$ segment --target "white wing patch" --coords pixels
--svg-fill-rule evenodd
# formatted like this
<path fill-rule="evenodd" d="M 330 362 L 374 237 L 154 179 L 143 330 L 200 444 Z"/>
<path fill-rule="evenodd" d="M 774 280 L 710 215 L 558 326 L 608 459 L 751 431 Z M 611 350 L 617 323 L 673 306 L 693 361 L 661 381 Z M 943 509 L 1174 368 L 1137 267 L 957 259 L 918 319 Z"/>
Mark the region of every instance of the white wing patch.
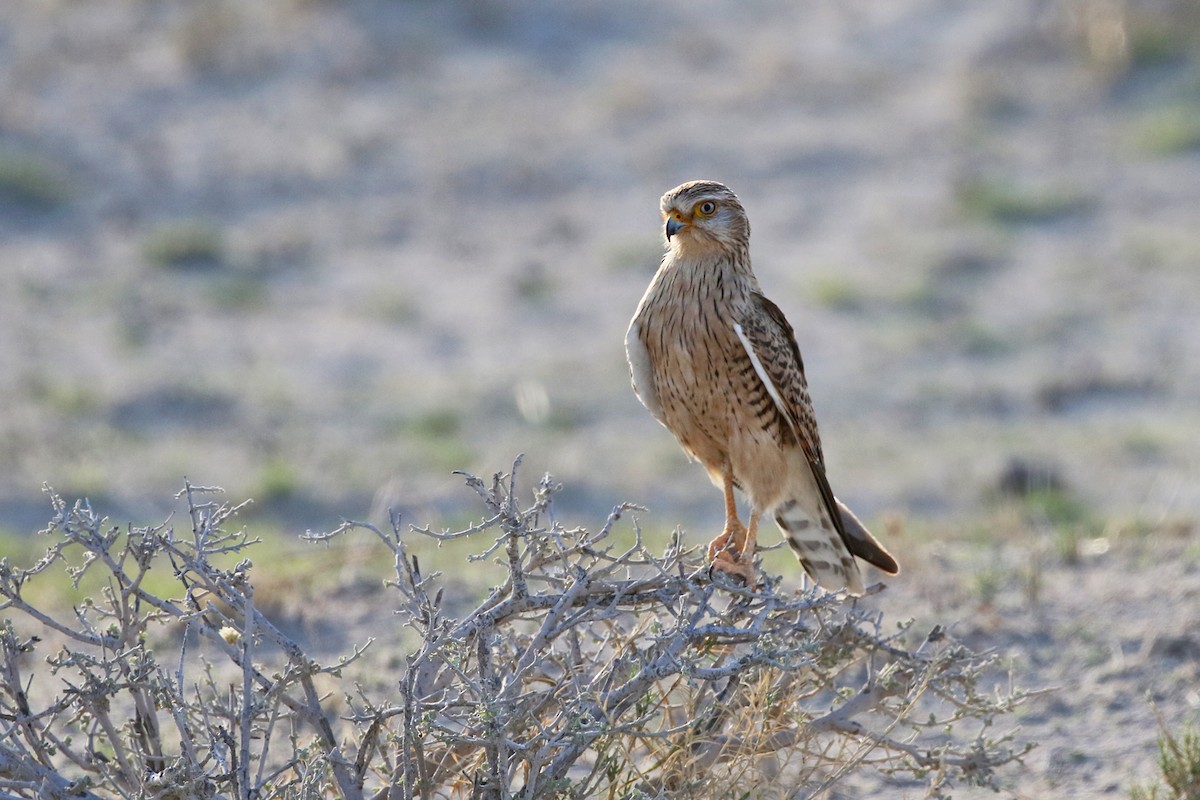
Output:
<path fill-rule="evenodd" d="M 772 381 L 740 324 L 736 322 L 733 326 L 735 333 L 742 344 L 759 378 L 767 389 L 769 395 L 795 435 L 799 438 L 795 422 L 792 417 L 778 390 Z"/>
<path fill-rule="evenodd" d="M 635 320 L 629 326 L 625 339 L 625 346 L 627 358 L 630 367 L 632 383 L 635 394 L 642 403 L 659 422 L 663 424 L 663 411 L 655 387 L 649 352 L 641 338 L 639 326 Z"/>

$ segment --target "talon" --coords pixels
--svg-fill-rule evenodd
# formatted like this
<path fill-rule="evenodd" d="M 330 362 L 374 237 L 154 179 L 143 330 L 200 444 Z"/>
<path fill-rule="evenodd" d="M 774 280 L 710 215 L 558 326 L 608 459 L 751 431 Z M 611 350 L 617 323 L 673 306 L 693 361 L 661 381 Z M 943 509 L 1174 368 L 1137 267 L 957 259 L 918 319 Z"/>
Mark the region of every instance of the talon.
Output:
<path fill-rule="evenodd" d="M 727 525 L 723 532 L 710 542 L 708 548 L 708 559 L 713 562 L 723 553 L 731 555 L 735 558 L 741 557 L 740 543 L 745 537 L 745 529 L 740 526 Z"/>
<path fill-rule="evenodd" d="M 756 575 L 752 560 L 743 559 L 740 554 L 735 555 L 728 549 L 721 549 L 713 557 L 709 566 L 710 580 L 714 571 L 721 572 L 741 581 L 748 588 L 756 588 L 760 585 Z"/>

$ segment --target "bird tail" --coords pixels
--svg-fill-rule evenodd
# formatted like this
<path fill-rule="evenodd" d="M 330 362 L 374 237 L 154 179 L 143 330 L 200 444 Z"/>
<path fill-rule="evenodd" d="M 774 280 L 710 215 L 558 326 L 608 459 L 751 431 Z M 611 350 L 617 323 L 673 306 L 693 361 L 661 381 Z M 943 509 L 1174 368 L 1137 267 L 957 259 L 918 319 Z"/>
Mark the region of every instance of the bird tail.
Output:
<path fill-rule="evenodd" d="M 798 499 L 788 499 L 776 506 L 774 516 L 789 545 L 810 577 L 819 585 L 830 591 L 845 589 L 851 596 L 861 596 L 864 591 L 863 580 L 854 556 L 864 559 L 889 574 L 898 574 L 899 565 L 843 503 L 836 501 L 839 525 L 826 514 L 824 504 L 820 505 L 820 512 L 814 516 L 807 511 L 813 505 Z"/>
<path fill-rule="evenodd" d="M 851 595 L 857 596 L 863 594 L 864 589 L 860 570 L 837 528 L 823 507 L 817 515 L 809 514 L 810 504 L 797 499 L 788 499 L 776 506 L 774 517 L 789 545 L 810 577 L 819 585 L 829 591 L 845 590 Z"/>
<path fill-rule="evenodd" d="M 897 561 L 873 536 L 845 504 L 835 498 L 836 505 L 843 525 L 844 540 L 850 552 L 859 558 L 870 563 L 887 574 L 894 575 L 899 573 L 900 567 Z"/>

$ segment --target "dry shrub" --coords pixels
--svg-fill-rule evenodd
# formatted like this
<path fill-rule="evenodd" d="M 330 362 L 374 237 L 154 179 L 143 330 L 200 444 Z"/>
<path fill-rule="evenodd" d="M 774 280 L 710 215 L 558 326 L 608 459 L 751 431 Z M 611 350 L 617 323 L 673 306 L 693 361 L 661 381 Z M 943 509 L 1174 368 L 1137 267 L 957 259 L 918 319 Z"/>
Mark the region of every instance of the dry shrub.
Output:
<path fill-rule="evenodd" d="M 418 638 L 388 690 L 363 689 L 361 648 L 332 664 L 319 664 L 257 609 L 245 559 L 226 569 L 216 563 L 255 545 L 247 533 L 224 530 L 239 508 L 204 500 L 209 489 L 185 486 L 192 531 L 183 537 L 166 525 L 119 532 L 81 502 L 69 507 L 55 496 L 54 543 L 41 561 L 26 571 L 0 560 L 0 609 L 23 614 L 39 633 L 21 636 L 11 619 L 4 622 L 0 723 L 0 790 L 12 797 L 245 798 L 471 798 L 814 797 L 851 778 L 882 786 L 902 782 L 937 798 L 957 784 L 996 786 L 996 767 L 1019 759 L 1028 748 L 991 734 L 991 723 L 1023 699 L 1011 688 L 995 691 L 994 659 L 969 652 L 935 628 L 922 642 L 904 625 L 884 635 L 882 618 L 835 593 L 783 594 L 773 578 L 754 590 L 713 582 L 675 538 L 662 556 L 649 552 L 634 521 L 632 545 L 616 546 L 614 528 L 635 506 L 618 505 L 599 530 L 565 529 L 551 514 L 555 484 L 545 476 L 527 507 L 515 496 L 515 469 L 489 482 L 465 476 L 488 510 L 482 523 L 460 532 L 403 531 L 350 522 L 316 540 L 368 532 L 395 561 L 394 604 Z M 499 559 L 508 577 L 476 608 L 456 616 L 447 609 L 436 574 L 423 575 L 405 542 L 417 536 L 479 539 L 488 545 L 475 559 Z M 100 570 L 106 579 L 103 600 L 57 616 L 25 599 L 30 582 L 72 553 L 83 556 L 72 577 Z M 162 625 L 183 626 L 170 659 L 159 660 L 148 631 Z M 177 600 L 149 591 L 148 575 L 169 568 L 179 588 Z M 33 660 L 40 644 L 61 642 L 58 652 Z"/>

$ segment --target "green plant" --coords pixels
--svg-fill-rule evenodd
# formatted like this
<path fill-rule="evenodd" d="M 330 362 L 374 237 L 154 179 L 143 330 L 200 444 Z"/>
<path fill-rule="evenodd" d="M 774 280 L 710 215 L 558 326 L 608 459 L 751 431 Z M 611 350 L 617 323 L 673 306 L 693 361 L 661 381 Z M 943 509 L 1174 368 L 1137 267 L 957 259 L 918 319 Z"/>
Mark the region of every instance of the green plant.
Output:
<path fill-rule="evenodd" d="M 1134 786 L 1130 793 L 1131 800 L 1200 800 L 1200 731 L 1188 725 L 1180 734 L 1173 734 L 1159 719 L 1160 734 L 1158 741 L 1159 756 L 1158 763 L 1162 779 L 1147 786 Z"/>
<path fill-rule="evenodd" d="M 460 431 L 462 423 L 461 415 L 457 411 L 443 408 L 430 410 L 418 415 L 409 421 L 405 428 L 413 434 L 423 439 L 436 440 L 457 436 Z"/>
<path fill-rule="evenodd" d="M 28 392 L 38 403 L 62 416 L 74 416 L 94 412 L 100 408 L 101 400 L 97 391 L 90 384 L 67 381 L 58 374 L 52 372 L 33 375 L 26 382 Z"/>
<path fill-rule="evenodd" d="M 64 172 L 58 167 L 42 157 L 26 153 L 0 151 L 0 197 L 35 210 L 44 211 L 52 210 L 66 203 L 71 197 L 71 185 Z"/>
<path fill-rule="evenodd" d="M 1160 4 L 1128 4 L 1124 22 L 1131 65 L 1140 67 L 1153 66 L 1185 57 L 1190 52 L 1195 52 L 1200 30 L 1200 16 L 1194 3 L 1187 0 L 1169 0 Z"/>
<path fill-rule="evenodd" d="M 1011 225 L 1050 222 L 1079 214 L 1090 206 L 1090 201 L 1079 192 L 1062 187 L 1037 187 L 989 178 L 976 178 L 961 184 L 957 191 L 957 202 L 966 215 L 1000 224 Z"/>
<path fill-rule="evenodd" d="M 1054 526 L 1092 529 L 1096 527 L 1095 521 L 1086 504 L 1077 496 L 1067 489 L 1049 486 L 1041 488 L 1034 488 L 1022 497 L 1027 513 Z"/>
<path fill-rule="evenodd" d="M 420 322 L 422 315 L 422 307 L 411 291 L 406 289 L 397 291 L 386 289 L 375 293 L 368 300 L 365 309 L 372 317 L 388 324 L 403 325 L 410 325 Z"/>
<path fill-rule="evenodd" d="M 1006 572 L 1000 565 L 991 564 L 975 571 L 972 576 L 972 590 L 981 606 L 988 607 L 993 606 L 1000 595 L 1008 576 Z"/>
<path fill-rule="evenodd" d="M 1140 149 L 1154 155 L 1167 156 L 1200 150 L 1200 109 L 1194 102 L 1167 107 L 1151 113 L 1140 122 L 1136 134 L 1136 143 Z"/>
<path fill-rule="evenodd" d="M 851 281 L 843 276 L 830 273 L 812 277 L 809 287 L 809 292 L 814 302 L 826 308 L 842 311 L 855 311 L 861 309 L 864 304 L 863 291 Z"/>
<path fill-rule="evenodd" d="M 278 458 L 274 458 L 267 461 L 260 470 L 257 483 L 258 488 L 255 494 L 255 499 L 260 502 L 267 503 L 289 499 L 297 493 L 300 485 L 300 479 L 296 470 L 288 461 Z"/>
<path fill-rule="evenodd" d="M 557 289 L 556 283 L 552 274 L 541 264 L 535 262 L 526 265 L 513 280 L 513 286 L 517 296 L 523 301 L 535 305 L 550 302 Z"/>
<path fill-rule="evenodd" d="M 424 411 L 401 423 L 400 430 L 415 449 L 421 460 L 438 468 L 448 470 L 470 461 L 473 456 L 472 450 L 460 435 L 463 422 L 461 413 L 451 407 Z"/>
<path fill-rule="evenodd" d="M 996 358 L 1010 353 L 1014 350 L 1016 345 L 1010 338 L 979 322 L 973 321 L 967 321 L 956 327 L 954 336 L 966 354 L 979 358 Z"/>
<path fill-rule="evenodd" d="M 249 274 L 234 274 L 213 282 L 209 288 L 209 294 L 214 304 L 228 310 L 245 312 L 263 309 L 268 305 L 268 295 L 267 288 L 262 278 Z"/>
<path fill-rule="evenodd" d="M 202 270 L 218 268 L 225 263 L 225 248 L 220 230 L 211 222 L 193 219 L 172 221 L 158 226 L 147 235 L 143 242 L 143 255 L 149 263 L 163 268 L 187 270 Z"/>

